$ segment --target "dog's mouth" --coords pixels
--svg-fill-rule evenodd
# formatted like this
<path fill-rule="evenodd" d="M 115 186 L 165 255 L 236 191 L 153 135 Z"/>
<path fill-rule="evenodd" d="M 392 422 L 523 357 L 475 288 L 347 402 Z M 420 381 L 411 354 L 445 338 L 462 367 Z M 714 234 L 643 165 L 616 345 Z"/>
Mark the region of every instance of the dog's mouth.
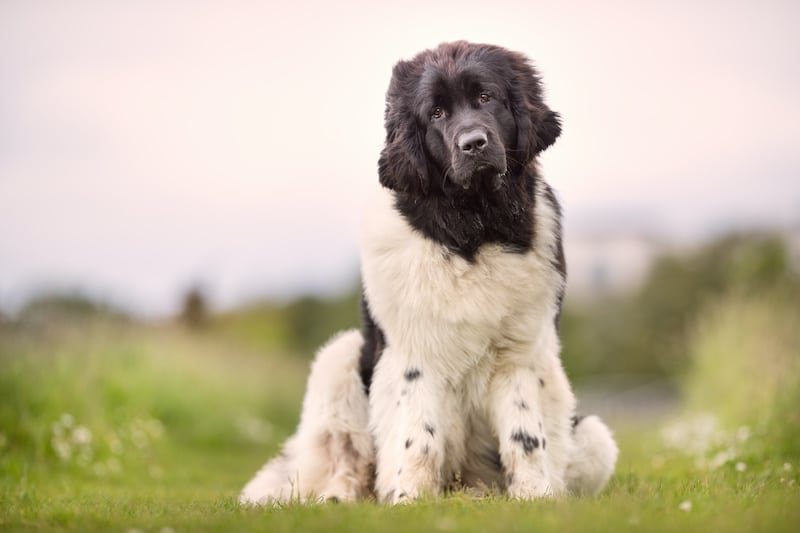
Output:
<path fill-rule="evenodd" d="M 493 190 L 501 187 L 504 180 L 507 174 L 507 168 L 505 164 L 486 160 L 472 161 L 465 165 L 452 175 L 452 181 L 461 188 L 465 190 L 473 189 L 480 189 L 489 184 Z"/>

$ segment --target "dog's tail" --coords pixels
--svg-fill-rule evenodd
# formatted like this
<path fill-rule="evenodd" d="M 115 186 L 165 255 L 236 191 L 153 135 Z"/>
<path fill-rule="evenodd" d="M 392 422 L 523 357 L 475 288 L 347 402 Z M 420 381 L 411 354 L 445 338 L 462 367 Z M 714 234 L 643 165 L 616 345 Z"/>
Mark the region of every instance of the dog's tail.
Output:
<path fill-rule="evenodd" d="M 595 495 L 606 485 L 614 470 L 618 455 L 618 448 L 610 430 L 598 416 L 573 417 L 574 454 L 567 467 L 566 476 L 567 488 L 570 493 L 577 495 Z"/>
<path fill-rule="evenodd" d="M 300 424 L 296 433 L 286 442 L 280 455 L 266 464 L 244 488 L 239 498 L 241 503 L 283 503 L 291 501 L 330 500 L 351 501 L 370 494 L 375 451 L 368 430 L 368 401 L 359 372 L 359 359 L 363 338 L 357 330 L 350 330 L 337 335 L 319 350 L 312 365 L 303 406 Z"/>

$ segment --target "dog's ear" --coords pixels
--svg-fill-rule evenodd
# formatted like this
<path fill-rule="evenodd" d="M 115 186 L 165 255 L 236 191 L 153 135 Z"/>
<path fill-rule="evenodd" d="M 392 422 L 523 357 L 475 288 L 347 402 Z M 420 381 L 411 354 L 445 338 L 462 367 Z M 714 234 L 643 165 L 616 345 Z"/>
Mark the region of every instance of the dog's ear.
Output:
<path fill-rule="evenodd" d="M 517 125 L 517 142 L 516 151 L 524 165 L 555 142 L 561 133 L 561 120 L 559 114 L 551 110 L 543 101 L 541 83 L 538 74 L 522 54 L 511 53 L 511 82 L 508 87 L 512 109 Z"/>
<path fill-rule="evenodd" d="M 386 140 L 378 162 L 379 179 L 382 186 L 401 192 L 406 192 L 427 194 L 429 186 L 429 173 L 427 159 L 424 148 L 423 133 L 417 121 L 413 108 L 413 95 L 416 91 L 418 76 L 413 62 L 401 61 L 394 67 L 389 89 L 387 93 L 385 115 Z"/>
<path fill-rule="evenodd" d="M 561 122 L 560 115 L 545 106 L 544 116 L 536 129 L 536 134 L 538 138 L 536 145 L 537 153 L 542 151 L 554 143 L 561 133 Z"/>

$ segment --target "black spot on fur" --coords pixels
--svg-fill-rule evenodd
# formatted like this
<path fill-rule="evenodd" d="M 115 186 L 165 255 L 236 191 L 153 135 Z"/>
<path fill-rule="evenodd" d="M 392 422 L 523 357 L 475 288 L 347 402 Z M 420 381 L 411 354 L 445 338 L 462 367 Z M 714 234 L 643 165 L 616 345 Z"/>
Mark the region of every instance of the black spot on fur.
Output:
<path fill-rule="evenodd" d="M 391 490 L 385 494 L 384 499 L 384 501 L 389 502 L 393 499 L 394 493 L 395 492 L 393 488 L 392 490 Z"/>
<path fill-rule="evenodd" d="M 407 498 L 407 493 L 405 492 L 400 492 L 402 493 L 398 494 L 398 499 L 402 499 Z"/>
<path fill-rule="evenodd" d="M 529 410 L 529 405 L 523 400 L 521 399 L 514 403 L 518 409 L 525 411 Z"/>
<path fill-rule="evenodd" d="M 430 448 L 429 445 L 426 444 L 422 449 L 422 451 L 423 455 L 427 456 L 430 452 Z"/>
<path fill-rule="evenodd" d="M 546 440 L 543 436 L 542 441 L 542 449 L 545 450 L 546 448 Z"/>
<path fill-rule="evenodd" d="M 405 441 L 405 449 L 409 449 L 413 443 L 412 438 L 411 440 L 410 438 Z"/>
<path fill-rule="evenodd" d="M 433 426 L 429 424 L 425 424 L 424 428 L 427 433 L 429 433 L 430 436 L 433 437 L 435 436 L 435 430 Z"/>
<path fill-rule="evenodd" d="M 512 472 L 511 472 L 506 475 L 506 484 L 507 486 L 511 486 L 512 485 L 514 480 L 514 476 Z"/>
<path fill-rule="evenodd" d="M 525 453 L 528 454 L 532 453 L 534 449 L 539 448 L 539 441 L 537 437 L 531 435 L 524 430 L 520 429 L 511 434 L 511 440 L 518 443 L 522 446 Z"/>
<path fill-rule="evenodd" d="M 576 427 L 585 417 L 584 415 L 575 415 L 571 417 L 571 422 L 573 431 L 574 431 Z"/>
<path fill-rule="evenodd" d="M 421 376 L 421 372 L 419 369 L 415 368 L 411 368 L 407 370 L 406 370 L 404 374 L 404 378 L 408 381 L 413 381 L 417 379 Z"/>
<path fill-rule="evenodd" d="M 545 383 L 543 379 L 541 378 L 538 379 L 540 387 L 545 387 Z"/>

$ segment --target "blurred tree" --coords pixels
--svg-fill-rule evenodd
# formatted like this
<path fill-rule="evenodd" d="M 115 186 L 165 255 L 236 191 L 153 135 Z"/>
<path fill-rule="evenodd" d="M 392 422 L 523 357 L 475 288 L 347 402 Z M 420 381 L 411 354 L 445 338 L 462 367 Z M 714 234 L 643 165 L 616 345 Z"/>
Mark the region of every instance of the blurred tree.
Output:
<path fill-rule="evenodd" d="M 359 310 L 360 286 L 358 290 L 353 290 L 341 298 L 329 299 L 323 299 L 307 296 L 294 301 L 283 308 L 286 317 L 288 329 L 288 339 L 291 348 L 304 354 L 310 356 L 335 333 L 341 330 L 359 326 L 360 319 Z"/>
<path fill-rule="evenodd" d="M 310 296 L 304 296 L 285 304 L 278 304 L 268 301 L 255 302 L 244 307 L 213 318 L 214 329 L 231 339 L 244 342 L 253 348 L 267 352 L 278 350 L 289 351 L 307 358 L 312 357 L 318 348 L 338 331 L 359 326 L 359 309 L 360 285 L 339 298 L 321 298 Z"/>
<path fill-rule="evenodd" d="M 44 292 L 34 297 L 26 303 L 18 313 L 17 322 L 26 327 L 48 327 L 100 319 L 120 321 L 129 319 L 127 314 L 119 308 L 109 303 L 92 297 L 78 290 L 67 292 L 54 291 L 50 292 Z"/>
<path fill-rule="evenodd" d="M 207 298 L 204 291 L 199 285 L 194 285 L 183 295 L 180 317 L 181 321 L 192 329 L 200 329 L 206 327 L 209 321 L 209 312 Z"/>
<path fill-rule="evenodd" d="M 718 240 L 694 252 L 683 255 L 664 256 L 657 261 L 643 286 L 633 294 L 618 294 L 580 308 L 566 308 L 562 316 L 562 336 L 565 366 L 573 377 L 602 373 L 635 374 L 641 376 L 669 376 L 685 370 L 688 360 L 686 345 L 687 330 L 711 302 L 728 292 L 756 293 L 777 286 L 800 293 L 796 276 L 792 270 L 787 249 L 781 237 L 768 235 L 735 235 Z"/>

